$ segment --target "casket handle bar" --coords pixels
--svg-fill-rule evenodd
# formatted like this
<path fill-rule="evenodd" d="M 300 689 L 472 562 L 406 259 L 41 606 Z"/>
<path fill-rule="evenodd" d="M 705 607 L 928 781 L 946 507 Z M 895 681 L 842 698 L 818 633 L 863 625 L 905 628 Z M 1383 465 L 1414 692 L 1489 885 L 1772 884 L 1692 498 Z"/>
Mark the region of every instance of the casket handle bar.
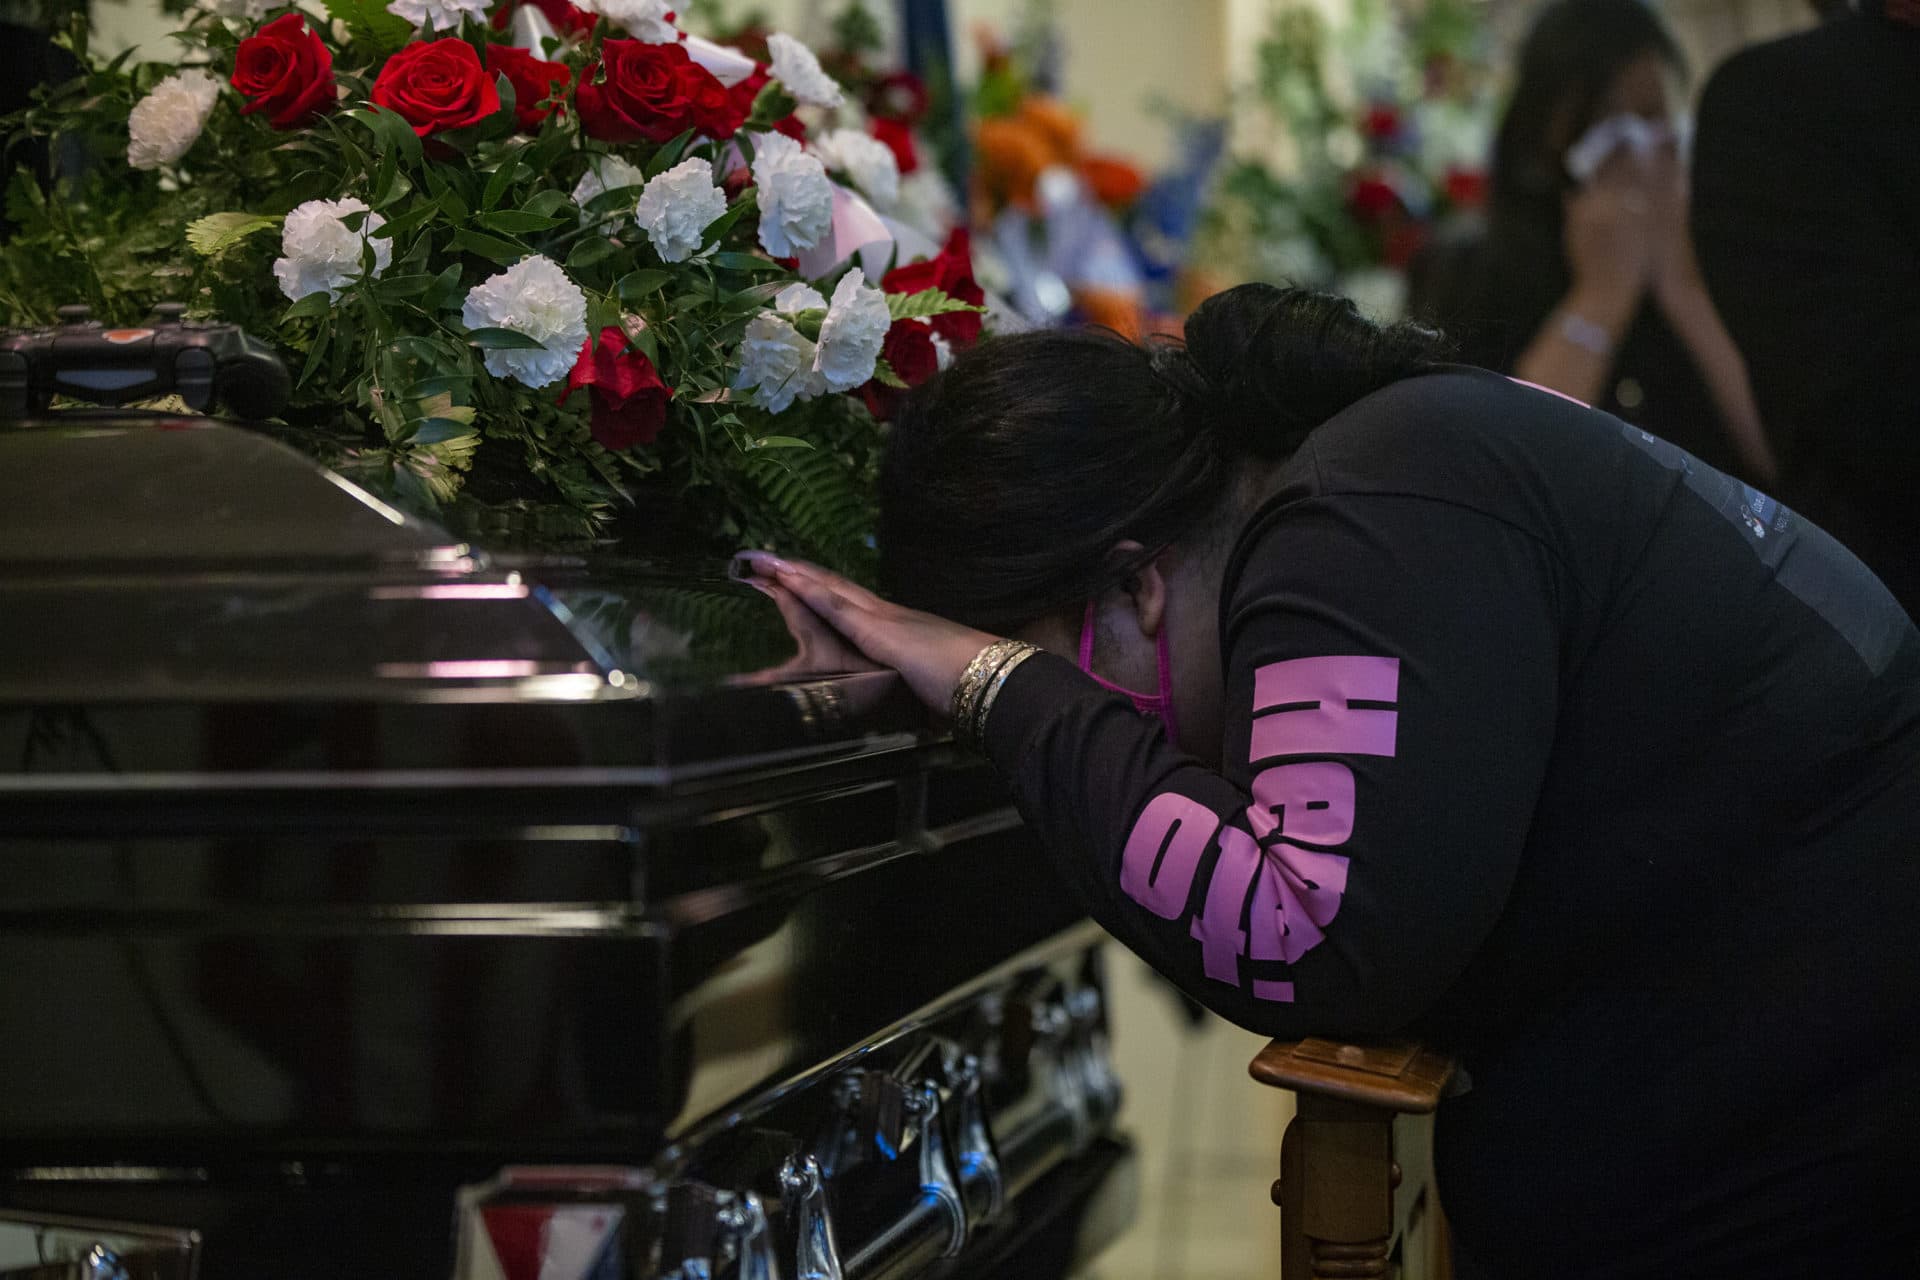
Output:
<path fill-rule="evenodd" d="M 951 1092 L 960 1185 L 963 1193 L 970 1182 L 978 1182 L 985 1187 L 985 1203 L 971 1215 L 971 1225 L 984 1225 L 998 1219 L 1004 1208 L 1006 1180 L 986 1117 L 982 1061 L 978 1056 L 961 1050 L 958 1045 L 947 1045 L 946 1049 L 949 1077 L 954 1083 Z"/>
<path fill-rule="evenodd" d="M 939 1086 L 931 1081 L 924 1081 L 908 1097 L 908 1112 L 915 1119 L 918 1139 L 920 1184 L 921 1194 L 946 1211 L 950 1224 L 949 1239 L 942 1256 L 955 1257 L 964 1250 L 970 1231 L 967 1209 L 945 1135 Z"/>
<path fill-rule="evenodd" d="M 817 1159 L 809 1154 L 803 1158 L 789 1158 L 779 1173 L 785 1211 L 795 1226 L 797 1236 L 795 1268 L 796 1280 L 843 1280 L 843 1271 L 825 1192 L 824 1177 Z"/>
<path fill-rule="evenodd" d="M 774 1256 L 772 1237 L 761 1200 L 753 1192 L 744 1192 L 731 1203 L 723 1205 L 717 1215 L 722 1231 L 731 1237 L 738 1262 L 737 1280 L 780 1280 L 780 1272 Z"/>

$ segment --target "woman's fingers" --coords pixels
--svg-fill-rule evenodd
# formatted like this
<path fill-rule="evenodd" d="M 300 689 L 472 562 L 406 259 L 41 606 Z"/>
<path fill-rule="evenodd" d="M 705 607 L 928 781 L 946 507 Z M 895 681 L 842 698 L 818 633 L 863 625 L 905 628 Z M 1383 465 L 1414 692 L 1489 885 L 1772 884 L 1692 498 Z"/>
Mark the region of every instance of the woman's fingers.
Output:
<path fill-rule="evenodd" d="M 750 550 L 738 553 L 735 558 L 759 578 L 777 580 L 782 573 L 789 573 L 824 583 L 869 607 L 880 606 L 882 602 L 878 596 L 841 575 L 801 559 L 781 557 L 769 552 Z"/>
<path fill-rule="evenodd" d="M 839 589 L 837 585 L 809 576 L 788 566 L 779 573 L 778 584 L 796 596 L 869 658 L 887 665 L 893 665 L 888 658 L 883 627 L 878 627 L 875 612 L 865 604 Z"/>
<path fill-rule="evenodd" d="M 735 677 L 732 682 L 740 686 L 776 683 L 818 675 L 876 670 L 880 667 L 862 654 L 792 592 L 775 582 L 756 578 L 749 584 L 773 600 L 796 646 L 793 657 L 773 667 Z"/>

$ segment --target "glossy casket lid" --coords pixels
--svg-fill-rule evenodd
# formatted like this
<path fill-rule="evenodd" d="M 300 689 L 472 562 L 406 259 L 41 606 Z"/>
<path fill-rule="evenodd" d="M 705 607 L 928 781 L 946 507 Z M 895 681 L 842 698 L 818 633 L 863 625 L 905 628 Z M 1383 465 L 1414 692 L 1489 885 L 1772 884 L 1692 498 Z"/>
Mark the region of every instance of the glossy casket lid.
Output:
<path fill-rule="evenodd" d="M 869 716 L 824 717 L 818 712 L 886 702 L 864 687 L 858 696 L 803 697 L 804 687 L 737 688 L 726 678 L 744 666 L 687 657 L 688 635 L 671 625 L 644 626 L 657 602 L 696 595 L 728 604 L 702 616 L 748 618 L 774 626 L 771 605 L 724 578 L 724 564 L 492 556 L 384 503 L 289 447 L 251 430 L 203 419 L 113 417 L 50 420 L 0 434 L 0 712 L 52 707 L 174 708 L 373 705 L 410 728 L 385 735 L 394 766 L 427 765 L 461 707 L 489 709 L 497 740 L 516 710 L 569 719 L 574 762 L 638 764 L 756 754 L 800 744 L 857 739 L 876 728 Z M 886 732 L 903 728 L 895 707 Z"/>

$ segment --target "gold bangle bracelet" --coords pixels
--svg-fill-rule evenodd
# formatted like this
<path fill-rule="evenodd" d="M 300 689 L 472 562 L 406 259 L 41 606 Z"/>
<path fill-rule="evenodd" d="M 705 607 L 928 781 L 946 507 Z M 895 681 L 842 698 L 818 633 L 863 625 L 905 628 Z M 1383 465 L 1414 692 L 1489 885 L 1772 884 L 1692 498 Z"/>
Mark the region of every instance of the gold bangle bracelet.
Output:
<path fill-rule="evenodd" d="M 972 740 L 977 749 L 983 749 L 985 741 L 989 716 L 1003 687 L 1014 670 L 1040 650 L 1029 644 L 1024 644 L 999 666 L 979 698 L 971 733 Z"/>
<path fill-rule="evenodd" d="M 1003 639 L 985 646 L 969 663 L 955 689 L 950 706 L 950 713 L 956 738 L 964 746 L 971 747 L 970 732 L 975 720 L 979 700 L 993 677 L 1004 663 L 1021 648 L 1021 642 Z"/>

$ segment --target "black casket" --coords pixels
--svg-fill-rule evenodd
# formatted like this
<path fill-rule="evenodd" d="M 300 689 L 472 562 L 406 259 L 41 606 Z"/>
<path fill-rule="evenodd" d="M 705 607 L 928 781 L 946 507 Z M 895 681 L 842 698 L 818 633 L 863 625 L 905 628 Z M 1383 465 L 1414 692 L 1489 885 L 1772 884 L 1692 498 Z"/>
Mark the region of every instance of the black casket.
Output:
<path fill-rule="evenodd" d="M 932 735 L 890 673 L 743 686 L 720 664 L 677 653 L 681 618 L 773 612 L 711 564 L 487 556 L 399 513 L 269 438 L 208 421 L 101 417 L 0 430 L 0 1255 L 0 1275 L 199 1276 L 812 1277 L 1062 1274 L 1130 1208 L 1132 1179 L 1107 1052 L 1097 941 L 988 773 Z"/>

